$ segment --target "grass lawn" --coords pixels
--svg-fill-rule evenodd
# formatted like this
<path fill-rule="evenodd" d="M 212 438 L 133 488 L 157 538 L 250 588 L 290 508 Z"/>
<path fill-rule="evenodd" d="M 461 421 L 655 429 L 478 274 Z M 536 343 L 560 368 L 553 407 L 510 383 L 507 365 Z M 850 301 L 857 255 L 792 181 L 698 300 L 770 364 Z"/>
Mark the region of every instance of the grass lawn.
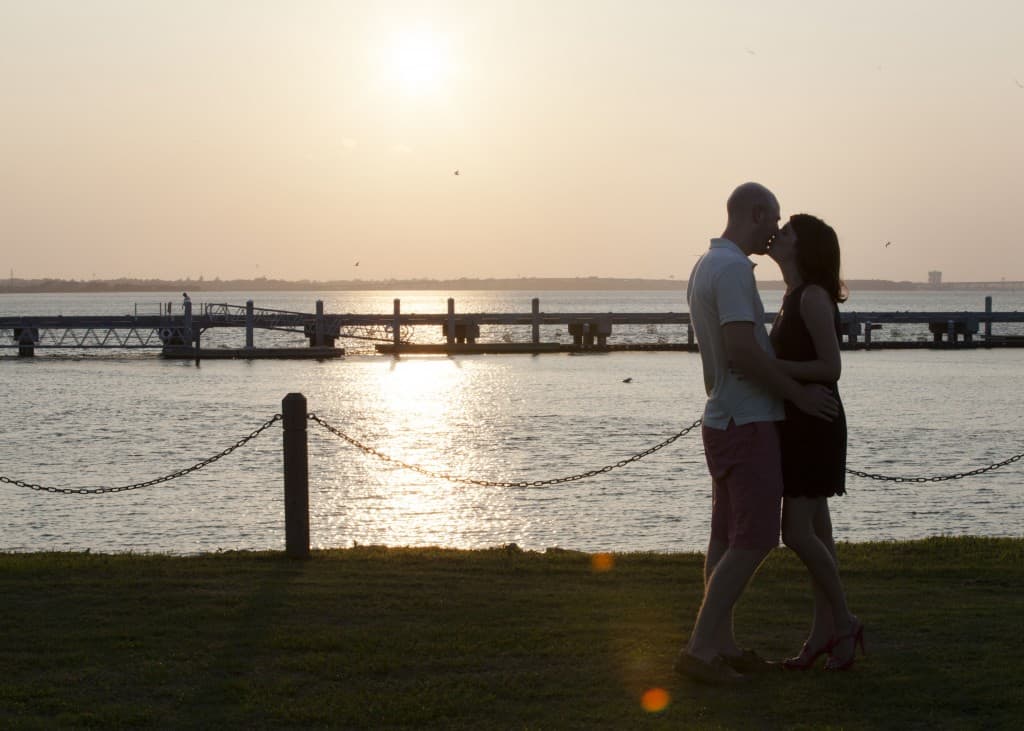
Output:
<path fill-rule="evenodd" d="M 70 554 L 0 554 L 0 728 L 430 728 L 505 729 L 784 728 L 1019 728 L 1024 721 L 1024 649 L 1020 629 L 1024 606 L 1024 539 L 937 538 L 919 542 L 842 544 L 838 552 L 852 608 L 864 620 L 869 654 L 849 673 L 771 673 L 733 690 L 700 687 L 674 675 L 671 665 L 695 616 L 701 596 L 702 556 L 695 554 L 616 554 L 608 571 L 596 571 L 590 555 L 563 551 L 396 549 L 369 547 L 320 552 L 303 562 L 268 553 L 229 553 L 188 557 Z M 741 643 L 771 658 L 796 653 L 804 637 L 812 608 L 805 570 L 788 550 L 779 549 L 766 562 L 737 607 L 736 626 Z M 662 689 L 663 710 L 645 710 L 642 700 L 651 689 Z"/>

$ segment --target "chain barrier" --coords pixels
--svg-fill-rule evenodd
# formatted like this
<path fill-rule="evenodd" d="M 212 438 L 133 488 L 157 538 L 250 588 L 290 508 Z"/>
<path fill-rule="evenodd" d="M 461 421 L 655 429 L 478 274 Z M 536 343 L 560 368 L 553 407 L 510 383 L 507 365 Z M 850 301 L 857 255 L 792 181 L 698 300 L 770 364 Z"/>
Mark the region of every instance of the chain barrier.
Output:
<path fill-rule="evenodd" d="M 1024 457 L 1024 453 L 1013 456 L 1001 462 L 991 464 L 985 467 L 980 468 L 965 472 L 960 472 L 947 475 L 926 477 L 912 477 L 890 476 L 870 473 L 858 470 L 847 468 L 846 472 L 855 476 L 876 481 L 886 481 L 898 483 L 917 483 L 940 482 L 977 476 L 1017 462 Z"/>
<path fill-rule="evenodd" d="M 671 437 L 652 447 L 613 464 L 575 475 L 544 480 L 524 481 L 496 481 L 475 479 L 431 470 L 399 460 L 364 444 L 335 428 L 313 412 L 306 417 L 321 426 L 332 434 L 367 454 L 372 455 L 388 463 L 417 472 L 426 476 L 451 482 L 487 487 L 515 488 L 540 487 L 572 482 L 603 474 L 637 461 L 658 451 L 686 435 L 702 423 L 700 419 Z"/>
<path fill-rule="evenodd" d="M 272 418 L 248 435 L 229 447 L 214 455 L 191 466 L 160 477 L 143 482 L 122 486 L 90 488 L 61 488 L 49 486 L 44 486 L 10 478 L 0 475 L 0 482 L 30 489 L 49 493 L 91 495 L 121 492 L 148 487 L 167 482 L 202 469 L 207 466 L 229 455 L 255 438 L 282 419 L 282 414 L 275 414 Z"/>
<path fill-rule="evenodd" d="M 397 459 L 363 443 L 339 430 L 314 413 L 309 413 L 306 419 L 318 424 L 327 431 L 363 452 L 390 464 L 419 473 L 426 476 L 451 482 L 487 487 L 514 488 L 540 487 L 574 482 L 610 472 L 647 457 L 680 439 L 702 424 L 700 419 L 656 445 L 615 463 L 574 475 L 543 480 L 499 481 L 477 479 L 429 469 Z M 158 485 L 200 470 L 229 455 L 255 438 L 282 419 L 282 414 L 276 414 L 248 435 L 220 452 L 191 466 L 157 478 L 124 486 L 89 488 L 62 488 L 35 484 L 0 475 L 0 482 L 16 486 L 49 493 L 91 495 L 121 492 Z M 925 477 L 921 476 L 912 477 L 892 476 L 846 468 L 846 473 L 865 479 L 898 483 L 933 483 L 974 477 L 1016 463 L 1024 458 L 1024 452 L 1002 461 L 972 470 L 945 475 Z"/>
<path fill-rule="evenodd" d="M 702 424 L 702 419 L 697 420 L 681 431 L 655 446 L 616 463 L 575 475 L 545 480 L 525 481 L 495 481 L 474 479 L 431 470 L 402 461 L 364 444 L 335 428 L 313 412 L 306 417 L 321 426 L 334 435 L 360 450 L 386 462 L 427 476 L 452 482 L 488 487 L 539 487 L 581 480 L 614 470 L 641 459 L 669 445 Z M 846 473 L 865 479 L 898 483 L 923 483 L 956 480 L 977 476 L 1012 464 L 1024 459 L 1023 453 L 978 469 L 946 475 L 926 477 L 908 477 L 884 475 L 846 468 Z"/>

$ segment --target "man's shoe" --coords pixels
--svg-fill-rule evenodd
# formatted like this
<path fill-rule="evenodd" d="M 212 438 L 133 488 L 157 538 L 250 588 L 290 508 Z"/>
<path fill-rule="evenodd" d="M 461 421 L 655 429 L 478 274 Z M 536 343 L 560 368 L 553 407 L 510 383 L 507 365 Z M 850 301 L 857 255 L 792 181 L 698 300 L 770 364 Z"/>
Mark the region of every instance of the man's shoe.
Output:
<path fill-rule="evenodd" d="M 673 666 L 676 672 L 697 682 L 712 685 L 734 685 L 746 681 L 745 676 L 731 668 L 720 656 L 716 656 L 710 662 L 706 662 L 690 654 L 684 649 L 679 655 Z"/>
<path fill-rule="evenodd" d="M 741 651 L 741 655 L 721 655 L 720 657 L 724 663 L 737 672 L 743 674 L 751 674 L 772 671 L 779 669 L 779 664 L 771 662 L 763 658 L 753 650 L 747 649 Z"/>

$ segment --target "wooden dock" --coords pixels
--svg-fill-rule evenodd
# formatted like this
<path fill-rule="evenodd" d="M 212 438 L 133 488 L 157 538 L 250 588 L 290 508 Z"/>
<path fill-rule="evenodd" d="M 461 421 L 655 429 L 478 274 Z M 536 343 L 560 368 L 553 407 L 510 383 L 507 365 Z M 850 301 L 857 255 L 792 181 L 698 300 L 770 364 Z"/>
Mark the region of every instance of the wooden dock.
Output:
<path fill-rule="evenodd" d="M 360 314 L 325 313 L 322 301 L 315 302 L 315 312 L 295 312 L 256 308 L 251 300 L 244 305 L 204 304 L 194 310 L 190 301 L 182 304 L 180 311 L 169 303 L 157 313 L 113 316 L 0 316 L 0 349 L 16 349 L 21 356 L 33 356 L 37 349 L 153 349 L 170 358 L 277 358 L 339 358 L 346 352 L 335 343 L 347 339 L 376 342 L 376 352 L 388 354 L 555 353 L 610 352 L 628 350 L 697 351 L 689 312 L 629 313 L 542 312 L 538 298 L 532 299 L 529 313 L 456 313 L 454 299 L 448 299 L 448 312 L 430 314 L 402 313 L 400 300 L 395 299 L 392 313 Z M 1024 347 L 1024 312 L 993 312 L 991 297 L 986 297 L 983 312 L 841 312 L 841 343 L 842 349 L 975 348 Z M 244 334 L 244 347 L 203 347 L 203 335 L 215 329 L 233 329 Z M 256 347 L 256 331 L 291 332 L 307 344 L 299 347 Z M 570 336 L 572 343 L 541 341 L 541 334 L 549 335 L 552 327 Z M 505 329 L 501 341 L 481 339 L 482 328 L 494 326 Z M 889 328 L 916 328 L 916 337 L 910 339 L 888 336 Z M 654 343 L 651 335 L 636 334 L 637 325 L 658 334 Z M 776 314 L 768 313 L 765 324 L 770 324 Z M 510 331 L 519 328 L 522 336 L 511 336 Z M 1011 332 L 993 331 L 1011 325 Z"/>
<path fill-rule="evenodd" d="M 161 351 L 161 357 L 169 359 L 198 360 L 220 360 L 243 359 L 247 360 L 280 359 L 324 360 L 342 358 L 345 353 L 345 348 L 329 347 L 261 348 L 202 348 L 197 349 L 192 346 L 164 346 Z"/>

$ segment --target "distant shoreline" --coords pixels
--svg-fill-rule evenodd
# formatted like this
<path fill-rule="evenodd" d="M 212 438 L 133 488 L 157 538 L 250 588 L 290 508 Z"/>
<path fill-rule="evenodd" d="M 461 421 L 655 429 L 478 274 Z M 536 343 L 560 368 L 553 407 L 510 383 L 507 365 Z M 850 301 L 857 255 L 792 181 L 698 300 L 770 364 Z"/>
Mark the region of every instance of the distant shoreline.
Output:
<path fill-rule="evenodd" d="M 143 279 L 81 280 L 46 279 L 20 279 L 0 280 L 0 294 L 39 293 L 74 293 L 248 291 L 406 291 L 525 290 L 548 291 L 668 291 L 685 289 L 685 280 L 589 277 L 563 278 L 470 278 L 446 279 L 335 280 L 326 281 L 270 279 L 261 277 L 256 279 L 170 280 Z M 1024 281 L 974 282 L 949 282 L 938 285 L 919 282 L 868 279 L 864 280 L 846 280 L 851 291 L 1000 291 L 1024 289 Z M 783 281 L 760 281 L 758 286 L 765 290 L 783 289 Z"/>

